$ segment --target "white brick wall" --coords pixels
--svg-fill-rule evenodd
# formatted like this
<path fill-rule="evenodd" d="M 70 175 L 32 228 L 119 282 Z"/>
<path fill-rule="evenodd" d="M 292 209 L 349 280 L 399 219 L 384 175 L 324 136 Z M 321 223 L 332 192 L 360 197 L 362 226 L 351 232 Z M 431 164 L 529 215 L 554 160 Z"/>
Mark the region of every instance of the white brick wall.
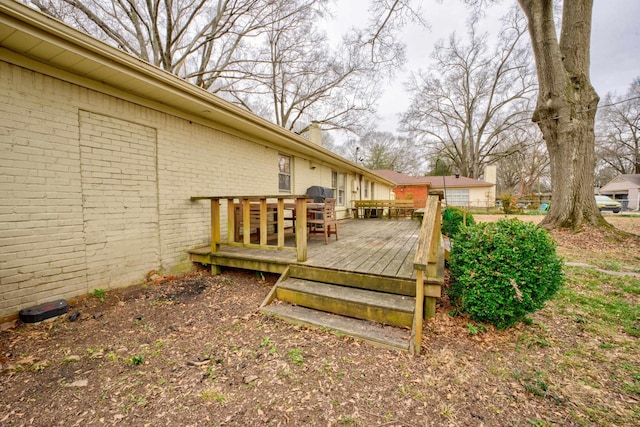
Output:
<path fill-rule="evenodd" d="M 189 198 L 195 195 L 278 194 L 277 151 L 184 119 L 64 82 L 0 61 L 0 227 L 0 317 L 37 303 L 84 294 L 96 289 L 130 284 L 142 279 L 150 269 L 171 270 L 189 265 L 186 249 L 209 243 L 209 205 L 207 201 L 191 202 Z"/>
<path fill-rule="evenodd" d="M 83 200 L 83 212 L 86 253 L 87 283 L 98 283 L 104 288 L 122 286 L 144 279 L 145 273 L 158 267 L 160 258 L 156 159 L 156 129 L 95 113 L 79 111 L 81 177 Z"/>
<path fill-rule="evenodd" d="M 0 237 L 0 315 L 11 313 L 27 304 L 85 292 L 86 286 L 82 214 L 77 123 L 77 112 L 65 99 L 46 96 L 61 88 L 60 82 L 0 62 L 0 91 L 3 95 L 0 105 Z"/>

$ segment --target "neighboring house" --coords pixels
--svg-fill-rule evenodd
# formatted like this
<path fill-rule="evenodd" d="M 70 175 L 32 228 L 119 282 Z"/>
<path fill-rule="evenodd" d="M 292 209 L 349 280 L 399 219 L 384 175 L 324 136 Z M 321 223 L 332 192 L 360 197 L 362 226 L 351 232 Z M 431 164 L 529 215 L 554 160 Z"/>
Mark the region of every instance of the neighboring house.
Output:
<path fill-rule="evenodd" d="M 333 188 L 338 202 L 338 216 L 345 217 L 353 200 L 359 197 L 359 183 L 365 181 L 376 187 L 376 197 L 390 199 L 392 183 L 306 139 L 273 124 L 149 64 L 135 58 L 12 0 L 0 0 L 0 236 L 0 317 L 12 315 L 26 306 L 142 281 L 150 270 L 178 271 L 192 268 L 186 250 L 210 243 L 210 204 L 205 201 L 191 202 L 190 196 L 301 195 L 313 184 Z"/>
<path fill-rule="evenodd" d="M 623 174 L 614 178 L 599 189 L 599 194 L 610 196 L 618 200 L 627 201 L 626 205 L 626 209 L 633 210 L 638 210 L 640 206 L 639 196 L 640 192 L 640 174 Z"/>
<path fill-rule="evenodd" d="M 375 170 L 377 174 L 386 178 L 395 184 L 393 191 L 395 199 L 402 200 L 406 199 L 419 200 L 426 200 L 430 186 L 429 182 L 425 179 L 422 179 L 428 177 L 416 177 L 407 175 L 391 170 Z"/>
<path fill-rule="evenodd" d="M 411 198 L 415 200 L 425 199 L 429 191 L 442 191 L 445 195 L 446 203 L 451 206 L 474 207 L 495 207 L 495 184 L 496 170 L 495 166 L 488 166 L 485 170 L 485 180 L 481 180 L 464 177 L 458 175 L 446 176 L 430 176 L 414 177 L 389 170 L 376 170 L 377 174 L 387 178 L 395 184 L 393 191 L 397 199 Z"/>

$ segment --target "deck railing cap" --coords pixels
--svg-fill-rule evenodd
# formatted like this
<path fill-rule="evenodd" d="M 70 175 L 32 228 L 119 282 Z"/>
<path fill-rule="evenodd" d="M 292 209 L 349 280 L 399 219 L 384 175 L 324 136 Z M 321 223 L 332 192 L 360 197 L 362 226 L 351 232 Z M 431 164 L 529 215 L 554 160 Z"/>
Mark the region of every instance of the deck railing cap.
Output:
<path fill-rule="evenodd" d="M 434 255 L 435 246 L 439 240 L 439 235 L 440 231 L 439 227 L 440 223 L 439 218 L 440 213 L 439 206 L 439 201 L 437 197 L 431 196 L 427 200 L 424 214 L 418 240 L 418 244 L 414 260 L 414 269 L 425 270 L 427 265 L 436 261 Z"/>
<path fill-rule="evenodd" d="M 192 196 L 189 198 L 193 201 L 202 200 L 225 199 L 238 199 L 242 200 L 247 199 L 255 200 L 266 199 L 280 199 L 278 198 L 286 199 L 290 199 L 311 198 L 307 195 L 251 195 L 229 196 Z"/>

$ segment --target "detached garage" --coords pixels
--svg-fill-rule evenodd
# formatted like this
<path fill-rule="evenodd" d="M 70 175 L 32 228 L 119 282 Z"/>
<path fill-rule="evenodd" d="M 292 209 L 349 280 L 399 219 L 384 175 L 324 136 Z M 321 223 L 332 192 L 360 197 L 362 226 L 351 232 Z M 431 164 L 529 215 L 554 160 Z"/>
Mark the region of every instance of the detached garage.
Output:
<path fill-rule="evenodd" d="M 630 210 L 638 210 L 640 206 L 639 196 L 640 192 L 640 174 L 622 174 L 613 179 L 599 189 L 599 194 L 606 195 L 611 197 L 623 203 L 623 209 Z"/>

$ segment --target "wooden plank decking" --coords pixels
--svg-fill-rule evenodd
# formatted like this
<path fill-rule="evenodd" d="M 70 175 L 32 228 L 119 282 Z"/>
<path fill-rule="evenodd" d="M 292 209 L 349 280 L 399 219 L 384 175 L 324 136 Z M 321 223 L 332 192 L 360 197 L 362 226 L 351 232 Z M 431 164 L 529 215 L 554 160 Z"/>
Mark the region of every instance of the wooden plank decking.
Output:
<path fill-rule="evenodd" d="M 329 326 L 336 323 L 334 317 L 326 318 L 328 312 L 340 316 L 340 330 L 368 341 L 417 354 L 421 349 L 423 312 L 428 316 L 434 316 L 436 298 L 440 297 L 444 274 L 444 253 L 441 249 L 439 232 L 440 212 L 438 199 L 431 198 L 426 202 L 425 213 L 422 223 L 409 219 L 381 220 L 360 219 L 339 221 L 336 239 L 306 238 L 307 196 L 296 197 L 295 236 L 285 234 L 283 216 L 284 198 L 278 197 L 279 226 L 276 235 L 277 244 L 268 236 L 268 197 L 260 197 L 260 226 L 254 231 L 250 228 L 249 207 L 245 210 L 243 242 L 239 243 L 231 236 L 221 241 L 220 197 L 204 197 L 211 200 L 211 245 L 190 251 L 192 261 L 210 265 L 213 273 L 219 273 L 221 266 L 282 274 L 261 305 L 260 310 L 266 314 L 302 324 Z M 381 333 L 378 328 L 372 328 L 369 322 L 410 328 L 410 339 L 405 343 Z M 235 198 L 226 197 L 229 218 L 234 218 Z M 254 244 L 252 234 L 259 234 L 259 244 Z M 227 230 L 234 230 L 234 220 L 227 223 Z M 251 202 L 250 198 L 241 198 L 246 208 Z"/>
<path fill-rule="evenodd" d="M 400 278 L 415 281 L 415 271 L 413 265 L 420 225 L 417 221 L 408 219 L 388 220 L 350 220 L 338 221 L 338 241 L 332 238 L 326 246 L 321 235 L 312 235 L 308 242 L 308 261 L 298 263 L 294 252 L 254 249 L 221 245 L 218 252 L 211 254 L 211 247 L 207 247 L 190 250 L 193 261 L 208 264 L 212 256 L 219 258 L 223 265 L 239 267 L 244 264 L 253 266 L 249 268 L 273 272 L 282 272 L 288 265 L 299 264 L 357 273 Z"/>

